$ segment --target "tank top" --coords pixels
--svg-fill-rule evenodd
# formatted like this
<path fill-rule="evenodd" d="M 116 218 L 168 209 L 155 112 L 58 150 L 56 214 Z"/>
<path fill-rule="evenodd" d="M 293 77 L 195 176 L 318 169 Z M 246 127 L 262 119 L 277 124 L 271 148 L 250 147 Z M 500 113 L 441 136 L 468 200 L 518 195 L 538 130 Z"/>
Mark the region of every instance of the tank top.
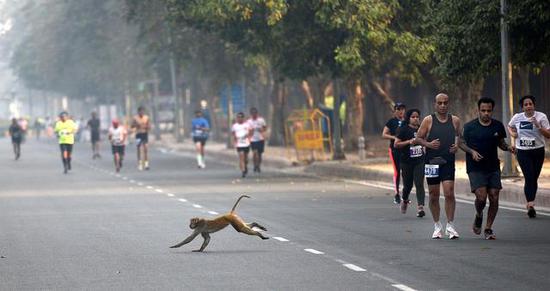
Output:
<path fill-rule="evenodd" d="M 449 152 L 451 145 L 455 143 L 456 131 L 453 124 L 452 119 L 452 115 L 449 114 L 447 117 L 447 121 L 443 123 L 439 121 L 435 114 L 432 114 L 432 125 L 428 136 L 426 141 L 430 142 L 438 138 L 440 142 L 440 146 L 437 150 L 426 148 L 426 163 L 429 163 L 429 160 L 435 157 L 441 157 L 447 161 L 447 163 L 453 163 L 455 160 L 455 154 Z"/>

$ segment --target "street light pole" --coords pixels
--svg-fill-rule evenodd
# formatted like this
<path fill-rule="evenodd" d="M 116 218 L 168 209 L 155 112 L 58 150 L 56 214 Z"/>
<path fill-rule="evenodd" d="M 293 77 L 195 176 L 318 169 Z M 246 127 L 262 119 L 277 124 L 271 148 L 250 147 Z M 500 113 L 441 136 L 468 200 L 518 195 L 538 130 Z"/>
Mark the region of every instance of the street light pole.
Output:
<path fill-rule="evenodd" d="M 512 67 L 510 55 L 508 24 L 506 19 L 507 13 L 507 5 L 506 0 L 500 0 L 501 8 L 501 61 L 502 101 L 502 123 L 507 124 L 510 120 L 513 107 L 512 82 Z M 505 153 L 504 157 L 503 176 L 510 176 L 517 175 L 517 171 L 512 165 L 512 158 L 510 153 Z M 511 140 L 508 136 L 508 139 L 509 144 Z"/>

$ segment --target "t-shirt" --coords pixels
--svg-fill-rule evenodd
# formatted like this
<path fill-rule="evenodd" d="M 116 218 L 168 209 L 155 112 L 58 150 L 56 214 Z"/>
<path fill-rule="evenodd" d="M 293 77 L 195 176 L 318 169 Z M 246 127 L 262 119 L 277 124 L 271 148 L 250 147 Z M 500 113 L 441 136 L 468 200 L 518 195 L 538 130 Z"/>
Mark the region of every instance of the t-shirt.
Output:
<path fill-rule="evenodd" d="M 524 112 L 518 113 L 513 116 L 508 125 L 516 129 L 518 133 L 518 137 L 515 142 L 516 149 L 526 150 L 540 148 L 545 146 L 545 140 L 544 136 L 540 133 L 539 129 L 535 127 L 535 125 L 529 121 L 530 118 L 526 117 Z M 533 116 L 540 124 L 544 129 L 550 129 L 549 121 L 545 113 L 536 111 Z"/>
<path fill-rule="evenodd" d="M 94 134 L 99 134 L 100 128 L 100 120 L 97 118 L 93 118 L 89 120 L 87 124 L 90 129 L 91 133 Z"/>
<path fill-rule="evenodd" d="M 398 128 L 403 124 L 403 121 L 395 117 L 392 117 L 394 118 L 389 119 L 385 125 L 387 127 L 388 127 L 392 136 L 395 136 Z M 394 141 L 392 138 L 390 141 L 390 145 L 389 145 L 391 149 L 394 149 Z"/>
<path fill-rule="evenodd" d="M 196 118 L 192 118 L 192 131 L 191 133 L 193 138 L 194 137 L 207 138 L 208 136 L 209 123 L 208 122 L 204 117 L 200 117 Z"/>
<path fill-rule="evenodd" d="M 109 130 L 109 134 L 111 137 L 111 144 L 117 146 L 121 146 L 126 144 L 126 138 L 125 138 L 127 134 L 126 130 L 123 126 L 119 126 L 115 129 L 114 127 L 110 127 Z"/>
<path fill-rule="evenodd" d="M 402 163 L 415 164 L 420 163 L 424 161 L 424 149 L 422 145 L 407 145 L 406 147 L 400 148 L 400 160 Z M 418 128 L 413 128 L 406 124 L 404 124 L 398 128 L 396 137 L 402 141 L 406 141 L 416 137 L 417 132 Z"/>
<path fill-rule="evenodd" d="M 10 135 L 12 138 L 13 139 L 21 139 L 23 134 L 23 129 L 17 124 L 12 124 L 11 126 L 10 124 L 9 131 Z"/>
<path fill-rule="evenodd" d="M 249 123 L 248 122 L 245 122 L 241 123 L 237 123 L 233 124 L 232 128 L 232 132 L 233 132 L 237 139 L 237 142 L 236 147 L 246 147 L 250 146 L 250 140 L 249 135 L 251 128 Z"/>
<path fill-rule="evenodd" d="M 492 119 L 490 124 L 487 126 L 482 125 L 477 118 L 465 124 L 463 131 L 464 138 L 466 145 L 479 153 L 483 158 L 478 162 L 474 161 L 471 154 L 466 153 L 466 164 L 468 173 L 482 171 L 486 172 L 499 171 L 500 169 L 500 162 L 498 158 L 498 146 L 501 139 L 506 138 L 506 132 L 503 124 L 499 120 Z"/>
<path fill-rule="evenodd" d="M 247 121 L 250 125 L 253 130 L 253 134 L 251 138 L 251 142 L 263 141 L 264 137 L 263 132 L 260 131 L 267 125 L 264 119 L 264 118 L 258 116 L 256 119 L 251 118 Z"/>
<path fill-rule="evenodd" d="M 64 121 L 64 122 L 60 120 L 56 122 L 54 131 L 55 131 L 58 136 L 59 142 L 59 144 L 74 144 L 74 134 L 77 130 L 76 125 L 73 120 L 69 119 L 68 119 Z"/>

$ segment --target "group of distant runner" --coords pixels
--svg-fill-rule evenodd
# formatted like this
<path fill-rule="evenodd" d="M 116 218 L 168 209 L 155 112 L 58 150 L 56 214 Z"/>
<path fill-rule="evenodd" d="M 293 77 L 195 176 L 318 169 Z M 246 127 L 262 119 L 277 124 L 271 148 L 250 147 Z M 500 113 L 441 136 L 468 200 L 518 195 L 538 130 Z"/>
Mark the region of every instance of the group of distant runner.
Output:
<path fill-rule="evenodd" d="M 411 202 L 409 198 L 413 185 L 416 189 L 417 205 L 417 217 L 423 217 L 425 201 L 424 177 L 427 181 L 429 196 L 428 202 L 434 223 L 433 239 L 443 238 L 443 233 L 451 239 L 459 239 L 459 234 L 453 222 L 455 213 L 455 155 L 459 148 L 466 153 L 466 170 L 469 178 L 471 192 L 475 194 L 475 215 L 471 230 L 478 235 L 483 232 L 485 238 L 491 240 L 496 238 L 493 227 L 499 205 L 499 193 L 502 188 L 500 164 L 498 149 L 515 154 L 525 180 L 524 189 L 526 200 L 526 211 L 529 218 L 536 218 L 535 201 L 539 178 L 545 157 L 545 139 L 550 138 L 550 126 L 547 116 L 543 113 L 535 110 L 536 98 L 530 95 L 522 97 L 519 102 L 522 112 L 515 114 L 508 124 L 508 131 L 513 141 L 511 145 L 506 144 L 507 133 L 504 125 L 492 117 L 496 101 L 489 98 L 482 98 L 477 101 L 478 117 L 470 121 L 463 126 L 459 117 L 449 114 L 449 97 L 445 94 L 438 94 L 434 100 L 435 112 L 421 119 L 421 112 L 417 109 L 406 110 L 406 106 L 401 103 L 394 104 L 394 117 L 387 122 L 382 133 L 382 137 L 390 140 L 389 154 L 393 164 L 395 192 L 394 203 L 399 204 L 402 213 L 406 213 L 408 206 Z M 445 202 L 444 206 L 447 222 L 444 229 L 440 221 L 440 191 L 442 185 Z M 489 205 L 485 227 L 483 229 L 483 212 L 488 199 Z M 403 190 L 399 192 L 400 176 L 403 180 Z"/>

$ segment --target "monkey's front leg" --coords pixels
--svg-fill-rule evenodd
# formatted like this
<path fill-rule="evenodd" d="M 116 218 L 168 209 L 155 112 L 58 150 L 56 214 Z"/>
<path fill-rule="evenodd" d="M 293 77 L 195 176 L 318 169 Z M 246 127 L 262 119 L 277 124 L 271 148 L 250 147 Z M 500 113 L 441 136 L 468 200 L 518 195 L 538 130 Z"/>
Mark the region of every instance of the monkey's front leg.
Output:
<path fill-rule="evenodd" d="M 200 233 L 196 231 L 191 234 L 191 235 L 181 242 L 175 245 L 170 247 L 171 248 L 178 248 L 192 241 L 192 240 Z"/>
<path fill-rule="evenodd" d="M 203 251 L 209 243 L 210 239 L 210 235 L 208 233 L 204 232 L 205 233 L 201 233 L 201 234 L 204 239 L 203 243 L 200 248 L 201 249 L 195 250 L 192 251 L 194 252 L 203 252 Z"/>

